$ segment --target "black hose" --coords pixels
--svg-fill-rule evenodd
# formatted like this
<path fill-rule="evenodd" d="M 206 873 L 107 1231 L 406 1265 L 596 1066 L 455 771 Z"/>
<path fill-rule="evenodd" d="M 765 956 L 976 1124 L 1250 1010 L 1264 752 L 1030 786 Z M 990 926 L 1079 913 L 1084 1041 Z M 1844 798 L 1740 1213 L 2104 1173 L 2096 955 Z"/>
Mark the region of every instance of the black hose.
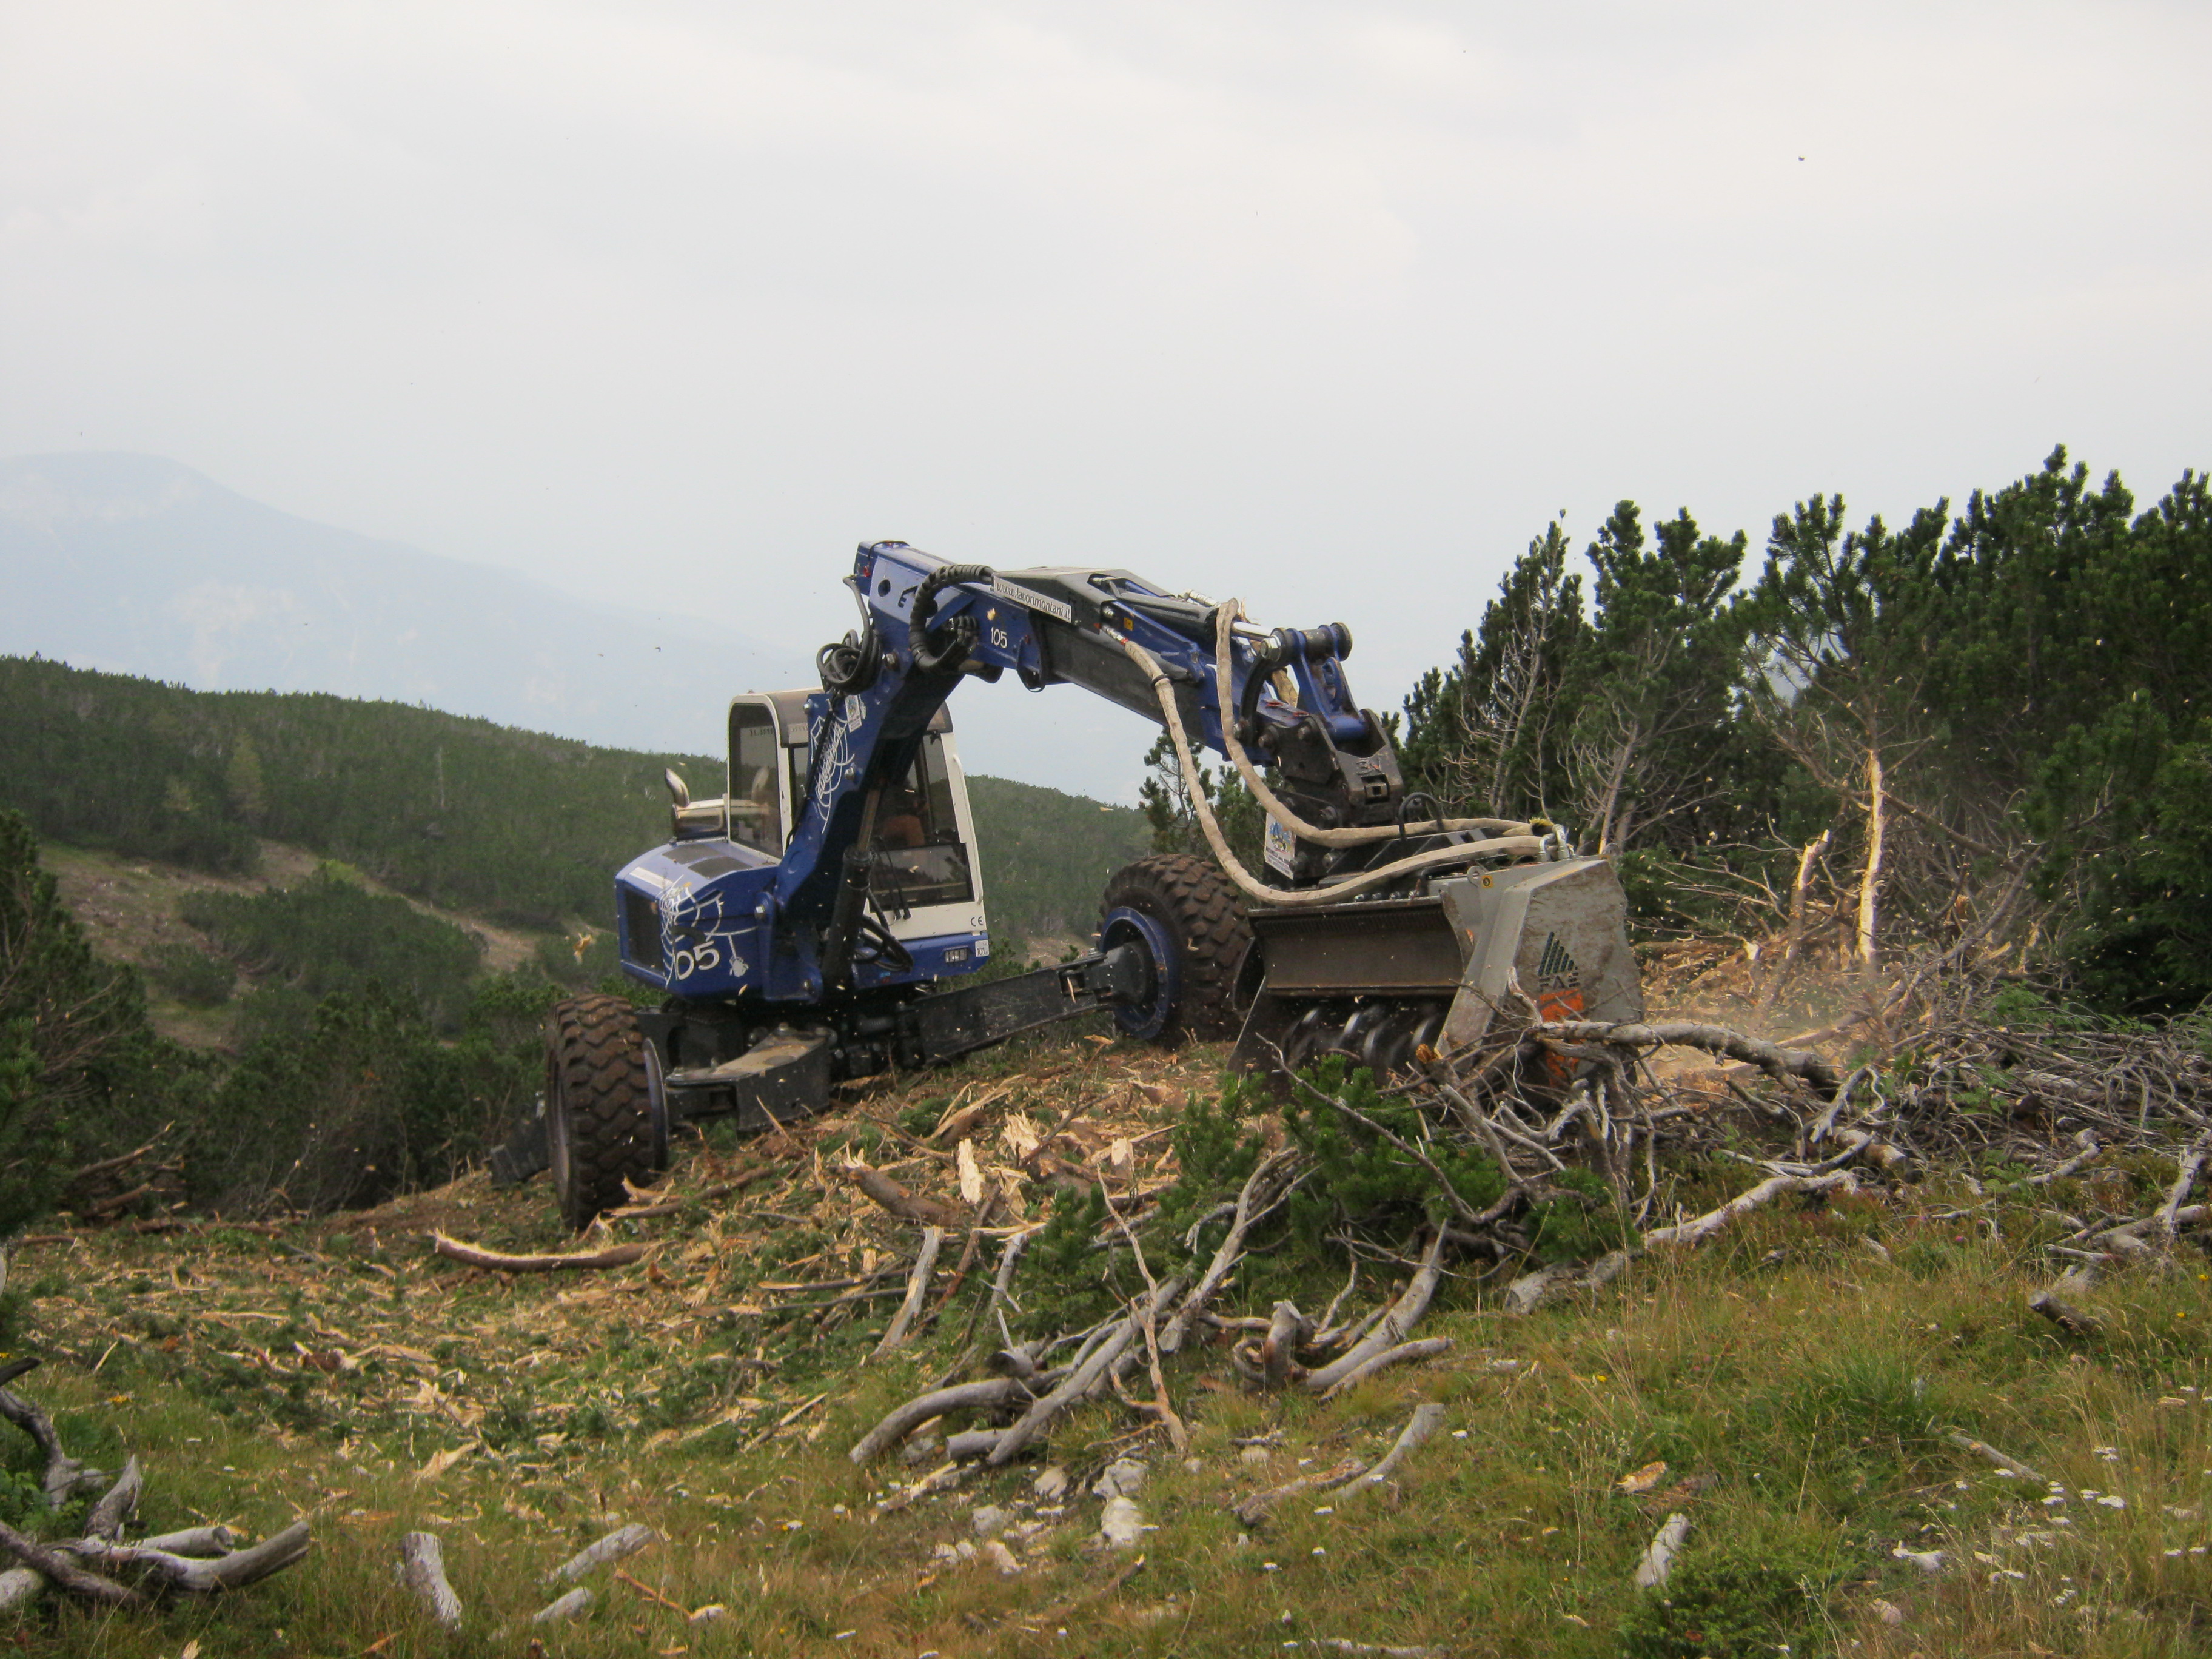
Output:
<path fill-rule="evenodd" d="M 972 618 L 957 618 L 948 627 L 943 645 L 933 645 L 929 634 L 937 596 L 943 588 L 957 584 L 992 580 L 994 574 L 991 568 L 971 564 L 951 564 L 935 568 L 926 575 L 917 590 L 909 615 L 909 643 L 915 671 L 928 674 L 963 659 L 978 634 Z"/>

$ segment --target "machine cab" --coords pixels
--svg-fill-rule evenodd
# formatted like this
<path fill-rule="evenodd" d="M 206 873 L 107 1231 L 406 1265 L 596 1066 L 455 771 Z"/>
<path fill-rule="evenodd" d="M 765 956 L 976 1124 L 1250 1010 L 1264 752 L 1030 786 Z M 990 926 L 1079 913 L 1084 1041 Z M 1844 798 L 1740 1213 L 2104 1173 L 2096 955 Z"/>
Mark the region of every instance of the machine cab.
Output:
<path fill-rule="evenodd" d="M 932 720 L 913 768 L 884 794 L 868 848 L 871 902 L 902 943 L 974 934 L 974 958 L 988 955 L 985 916 L 972 817 L 947 710 L 940 707 Z M 732 700 L 728 716 L 728 769 L 724 802 L 727 840 L 780 861 L 789 842 L 796 813 L 807 796 L 810 758 L 806 707 L 808 690 L 741 696 Z"/>

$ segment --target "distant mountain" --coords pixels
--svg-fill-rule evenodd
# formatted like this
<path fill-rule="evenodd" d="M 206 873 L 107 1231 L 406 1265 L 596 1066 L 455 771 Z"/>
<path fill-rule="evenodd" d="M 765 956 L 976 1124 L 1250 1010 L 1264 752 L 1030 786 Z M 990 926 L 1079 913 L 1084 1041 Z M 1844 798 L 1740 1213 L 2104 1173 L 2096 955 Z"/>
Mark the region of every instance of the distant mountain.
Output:
<path fill-rule="evenodd" d="M 526 578 L 308 521 L 246 498 L 171 460 L 127 453 L 70 453 L 0 459 L 0 654 L 41 655 L 82 667 L 149 677 L 207 690 L 313 691 L 414 703 L 611 746 L 652 750 L 693 750 L 714 743 L 721 700 L 736 690 L 812 682 L 811 661 L 687 619 L 578 599 Z M 697 647 L 712 646 L 715 684 L 699 684 Z"/>

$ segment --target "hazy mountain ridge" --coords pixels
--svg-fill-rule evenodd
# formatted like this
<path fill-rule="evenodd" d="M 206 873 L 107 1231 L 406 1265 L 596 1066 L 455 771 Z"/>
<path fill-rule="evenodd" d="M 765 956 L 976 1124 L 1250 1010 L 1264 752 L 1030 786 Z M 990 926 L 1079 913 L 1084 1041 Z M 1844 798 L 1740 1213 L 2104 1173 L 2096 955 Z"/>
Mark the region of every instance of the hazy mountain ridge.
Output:
<path fill-rule="evenodd" d="M 733 690 L 811 679 L 803 659 L 691 618 L 627 605 L 632 584 L 605 603 L 586 602 L 525 577 L 313 522 L 252 501 L 172 460 L 126 453 L 76 453 L 0 459 L 0 572 L 14 602 L 0 616 L 0 650 L 216 690 L 310 691 L 418 703 L 616 747 L 693 749 L 719 725 L 719 704 Z"/>

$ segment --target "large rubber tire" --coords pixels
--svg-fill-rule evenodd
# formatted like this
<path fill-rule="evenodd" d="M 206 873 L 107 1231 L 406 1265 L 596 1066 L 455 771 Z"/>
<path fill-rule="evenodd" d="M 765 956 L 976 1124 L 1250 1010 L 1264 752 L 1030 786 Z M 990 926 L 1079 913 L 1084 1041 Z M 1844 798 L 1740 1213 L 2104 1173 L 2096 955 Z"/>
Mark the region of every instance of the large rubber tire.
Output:
<path fill-rule="evenodd" d="M 665 1138 L 656 1121 L 653 1064 L 631 1004 L 618 997 L 597 994 L 562 1001 L 549 1017 L 545 1087 L 547 1146 L 555 1195 L 564 1222 L 578 1231 L 625 1200 L 624 1179 L 642 1183 L 666 1163 Z"/>
<path fill-rule="evenodd" d="M 1187 1040 L 1234 1036 L 1241 1022 L 1235 998 L 1237 975 L 1252 945 L 1253 933 L 1230 882 L 1212 864 L 1186 854 L 1158 854 L 1129 864 L 1109 878 L 1102 902 L 1102 939 L 1109 947 L 1118 942 L 1115 932 L 1147 937 L 1168 954 L 1161 1001 L 1150 1010 L 1115 1009 L 1115 1018 L 1124 1030 L 1169 1047 Z"/>

